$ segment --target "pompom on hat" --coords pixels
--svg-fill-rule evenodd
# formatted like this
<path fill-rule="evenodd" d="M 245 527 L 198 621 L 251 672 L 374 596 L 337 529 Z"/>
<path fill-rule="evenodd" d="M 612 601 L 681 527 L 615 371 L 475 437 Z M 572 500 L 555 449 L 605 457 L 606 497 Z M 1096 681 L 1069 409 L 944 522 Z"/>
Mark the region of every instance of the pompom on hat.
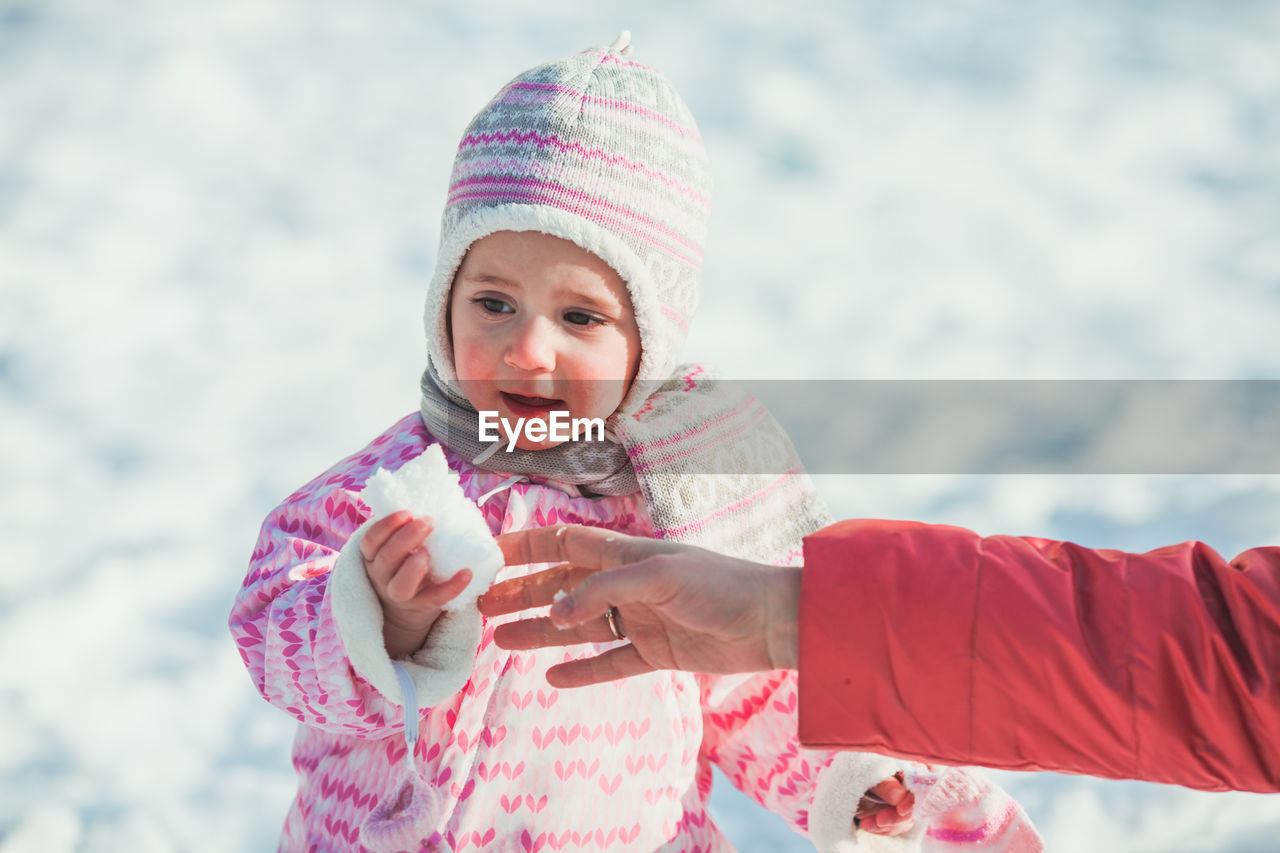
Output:
<path fill-rule="evenodd" d="M 672 85 L 654 69 L 630 59 L 630 34 L 624 31 L 610 47 L 592 49 L 529 69 L 507 84 L 470 122 L 458 147 L 443 216 L 437 262 L 428 290 L 425 319 L 432 368 L 444 383 L 456 382 L 447 326 L 449 294 L 454 275 L 473 242 L 498 231 L 538 231 L 571 241 L 606 261 L 625 281 L 641 334 L 642 354 L 635 382 L 619 409 L 633 412 L 659 383 L 671 376 L 698 303 L 698 280 L 710 213 L 711 177 L 708 156 L 692 115 Z"/>

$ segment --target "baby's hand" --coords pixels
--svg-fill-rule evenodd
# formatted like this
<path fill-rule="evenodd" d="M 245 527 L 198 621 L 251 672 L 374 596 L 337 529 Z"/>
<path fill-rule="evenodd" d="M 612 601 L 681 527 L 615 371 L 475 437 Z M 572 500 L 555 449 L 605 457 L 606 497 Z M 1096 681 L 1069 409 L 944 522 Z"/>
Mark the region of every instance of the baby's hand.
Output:
<path fill-rule="evenodd" d="M 899 774 L 874 785 L 861 800 L 855 813 L 855 826 L 859 829 L 876 834 L 890 836 L 899 835 L 910 830 L 913 824 L 914 795 L 906 789 Z"/>
<path fill-rule="evenodd" d="M 447 580 L 437 583 L 430 579 L 428 554 L 424 542 L 433 529 L 430 517 L 413 518 L 408 511 L 398 511 L 374 523 L 365 533 L 360 548 L 368 577 L 382 605 L 384 618 L 383 632 L 386 649 L 392 659 L 402 658 L 421 648 L 443 605 L 461 593 L 471 579 L 471 570 L 463 569 Z"/>

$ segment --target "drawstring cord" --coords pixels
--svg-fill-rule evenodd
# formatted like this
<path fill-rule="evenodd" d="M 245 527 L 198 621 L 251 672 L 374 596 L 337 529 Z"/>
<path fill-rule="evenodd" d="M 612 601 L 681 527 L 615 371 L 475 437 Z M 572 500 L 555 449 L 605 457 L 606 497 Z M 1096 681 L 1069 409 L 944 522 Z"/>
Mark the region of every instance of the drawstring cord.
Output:
<path fill-rule="evenodd" d="M 403 665 L 393 660 L 392 665 L 396 673 L 401 688 L 404 711 L 404 736 L 407 748 L 406 757 L 406 764 L 411 776 L 416 773 L 414 758 L 414 753 L 419 736 L 419 709 L 416 685 L 411 675 Z"/>
<path fill-rule="evenodd" d="M 472 460 L 472 465 L 481 466 L 502 447 L 502 441 L 495 441 L 487 447 Z"/>
<path fill-rule="evenodd" d="M 488 499 L 500 492 L 522 481 L 527 481 L 528 478 L 522 475 L 513 475 L 501 483 L 483 494 L 476 501 L 477 506 L 482 507 Z"/>

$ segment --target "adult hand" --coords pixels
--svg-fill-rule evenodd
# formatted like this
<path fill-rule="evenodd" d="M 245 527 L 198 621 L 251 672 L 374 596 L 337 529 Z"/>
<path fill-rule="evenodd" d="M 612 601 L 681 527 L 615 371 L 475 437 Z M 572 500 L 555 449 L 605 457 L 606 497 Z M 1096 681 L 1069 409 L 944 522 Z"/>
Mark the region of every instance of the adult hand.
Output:
<path fill-rule="evenodd" d="M 507 650 L 611 642 L 615 639 L 603 614 L 613 605 L 619 612 L 618 626 L 630 643 L 591 657 L 554 666 L 547 673 L 548 682 L 557 687 L 581 686 L 666 669 L 724 674 L 796 667 L 800 569 L 769 566 L 731 558 L 701 548 L 578 526 L 538 528 L 501 535 L 497 539 L 509 565 L 548 562 L 561 564 L 537 573 L 495 584 L 479 601 L 480 611 L 490 617 L 553 603 L 548 617 L 530 618 L 497 627 L 494 641 Z"/>

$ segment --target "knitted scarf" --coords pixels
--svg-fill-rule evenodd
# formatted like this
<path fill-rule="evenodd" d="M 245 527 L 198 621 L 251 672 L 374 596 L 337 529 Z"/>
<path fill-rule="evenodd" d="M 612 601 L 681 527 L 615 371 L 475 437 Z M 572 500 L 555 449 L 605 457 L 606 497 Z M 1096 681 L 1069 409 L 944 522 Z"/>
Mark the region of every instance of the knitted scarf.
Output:
<path fill-rule="evenodd" d="M 618 443 L 568 442 L 547 450 L 498 452 L 478 440 L 478 415 L 462 395 L 438 379 L 429 367 L 422 379 L 421 417 L 429 432 L 453 451 L 490 470 L 527 475 L 574 484 L 587 495 L 625 494 L 640 490 L 647 503 L 657 537 L 693 543 L 741 558 L 789 561 L 799 553 L 801 538 L 833 521 L 828 510 L 812 485 L 789 438 L 760 402 L 737 387 L 714 378 L 700 365 L 683 365 L 672 379 L 656 388 L 635 413 L 614 415 L 609 424 Z"/>
<path fill-rule="evenodd" d="M 501 442 L 486 444 L 479 440 L 479 413 L 454 384 L 441 381 L 430 367 L 422 374 L 420 416 L 429 432 L 453 451 L 479 466 L 500 472 L 536 476 L 578 486 L 585 495 L 623 495 L 635 492 L 639 487 L 626 452 L 616 439 L 575 443 L 569 442 L 543 450 L 506 449 Z"/>

